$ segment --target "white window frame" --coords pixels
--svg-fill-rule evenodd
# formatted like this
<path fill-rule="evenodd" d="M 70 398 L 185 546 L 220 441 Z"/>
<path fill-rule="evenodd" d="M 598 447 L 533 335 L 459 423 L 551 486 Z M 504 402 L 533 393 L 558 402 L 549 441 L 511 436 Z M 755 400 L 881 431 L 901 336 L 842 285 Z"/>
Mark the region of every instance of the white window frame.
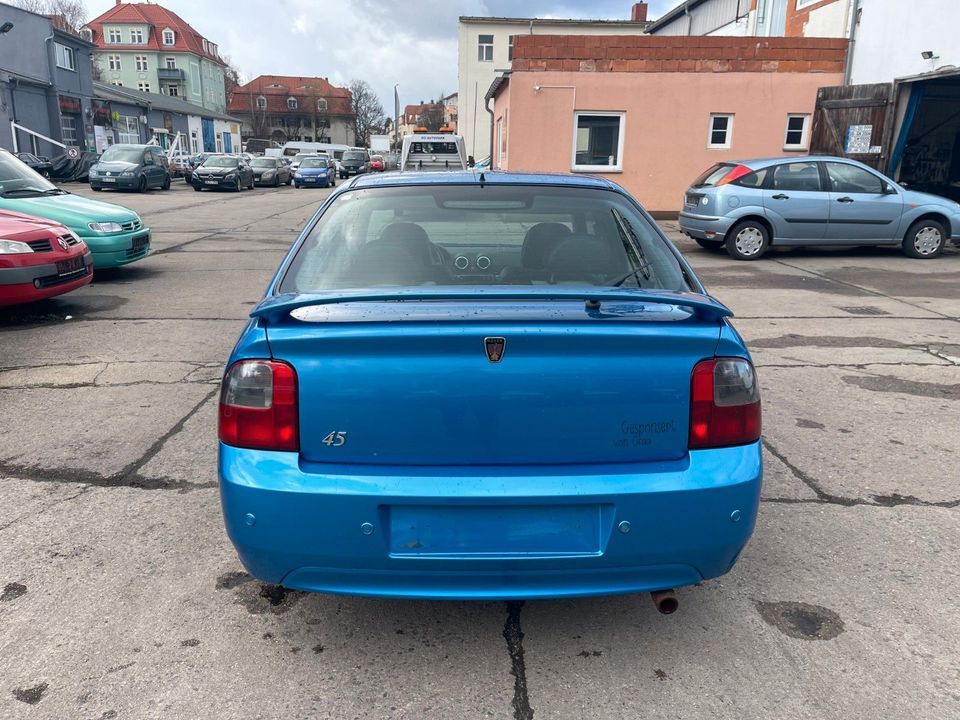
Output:
<path fill-rule="evenodd" d="M 118 143 L 139 144 L 140 142 L 139 125 L 137 116 L 125 116 L 121 115 L 118 119 L 116 128 L 118 135 Z"/>
<path fill-rule="evenodd" d="M 574 112 L 571 152 L 571 170 L 575 172 L 608 173 L 614 172 L 618 173 L 623 171 L 623 163 L 625 132 L 625 125 L 626 111 L 601 111 L 579 110 Z M 614 117 L 619 118 L 619 130 L 618 134 L 616 164 L 612 165 L 577 165 L 576 161 L 579 120 L 580 116 L 603 117 Z"/>
<path fill-rule="evenodd" d="M 112 28 L 108 30 L 108 44 L 122 44 L 122 34 L 120 29 L 116 28 Z"/>
<path fill-rule="evenodd" d="M 799 10 L 805 7 L 821 1 L 822 0 L 796 0 L 795 10 Z"/>
<path fill-rule="evenodd" d="M 169 28 L 165 28 L 162 32 L 162 44 L 165 46 L 172 46 L 176 44 L 175 35 L 174 31 Z"/>
<path fill-rule="evenodd" d="M 287 110 L 298 110 L 298 100 L 294 97 L 287 97 Z"/>
<path fill-rule="evenodd" d="M 810 117 L 810 113 L 788 113 L 786 122 L 783 149 L 786 150 L 793 150 L 806 151 L 809 145 Z M 803 125 L 801 133 L 801 140 L 799 144 L 791 144 L 787 142 L 787 137 L 790 131 L 789 128 L 790 120 L 794 118 L 803 118 Z"/>
<path fill-rule="evenodd" d="M 735 113 L 711 113 L 709 117 L 708 127 L 707 144 L 707 149 L 729 149 L 732 145 L 732 139 L 734 128 Z M 721 117 L 728 118 L 725 141 L 724 143 L 713 143 L 714 124 L 714 120 Z"/>
<path fill-rule="evenodd" d="M 328 104 L 326 98 L 318 98 L 317 101 L 317 112 L 327 112 L 328 108 Z"/>
<path fill-rule="evenodd" d="M 491 33 L 484 33 L 483 35 L 478 34 L 478 62 L 493 62 L 493 58 L 495 43 L 495 36 Z M 491 41 L 487 44 L 480 39 L 484 37 L 490 37 Z M 489 48 L 489 57 L 486 57 L 487 53 L 484 48 Z"/>
<path fill-rule="evenodd" d="M 148 69 L 148 56 L 136 55 L 135 60 L 136 70 L 139 72 L 146 72 Z"/>
<path fill-rule="evenodd" d="M 112 71 L 122 71 L 121 57 L 120 55 L 108 55 L 108 69 Z"/>
<path fill-rule="evenodd" d="M 74 49 L 68 46 L 55 42 L 56 65 L 60 68 L 76 72 L 76 65 Z"/>
<path fill-rule="evenodd" d="M 130 30 L 130 43 L 135 45 L 140 44 L 144 44 L 144 37 L 143 30 L 134 28 Z"/>
<path fill-rule="evenodd" d="M 508 61 L 512 62 L 514 50 L 514 36 L 510 35 L 508 38 Z"/>
<path fill-rule="evenodd" d="M 174 57 L 165 57 L 165 69 L 177 69 L 176 58 Z"/>
<path fill-rule="evenodd" d="M 256 98 L 256 108 L 260 110 L 265 110 L 267 107 L 267 100 L 265 96 L 261 95 Z"/>
<path fill-rule="evenodd" d="M 138 91 L 143 92 L 147 92 L 147 93 L 151 92 L 150 86 L 150 82 L 138 82 Z"/>
<path fill-rule="evenodd" d="M 167 94 L 172 97 L 180 97 L 179 87 L 180 86 L 176 84 L 172 84 L 167 87 Z"/>

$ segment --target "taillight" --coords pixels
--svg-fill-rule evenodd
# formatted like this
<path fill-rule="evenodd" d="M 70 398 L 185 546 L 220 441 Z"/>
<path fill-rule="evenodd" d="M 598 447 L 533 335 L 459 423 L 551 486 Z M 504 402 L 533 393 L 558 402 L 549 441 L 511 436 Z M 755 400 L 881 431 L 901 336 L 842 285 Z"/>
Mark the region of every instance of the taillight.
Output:
<path fill-rule="evenodd" d="M 716 186 L 721 186 L 734 181 L 744 176 L 753 172 L 750 168 L 743 165 L 736 165 L 722 178 L 716 183 Z"/>
<path fill-rule="evenodd" d="M 298 451 L 298 414 L 296 376 L 294 369 L 286 363 L 264 360 L 240 360 L 230 367 L 223 380 L 219 408 L 219 439 L 226 444 L 243 448 L 290 451 Z"/>
<path fill-rule="evenodd" d="M 757 440 L 761 433 L 761 407 L 759 387 L 753 367 L 747 360 L 736 358 L 717 358 L 699 362 L 693 370 L 691 388 L 691 413 L 689 443 L 691 449 L 711 448 L 746 444 Z"/>

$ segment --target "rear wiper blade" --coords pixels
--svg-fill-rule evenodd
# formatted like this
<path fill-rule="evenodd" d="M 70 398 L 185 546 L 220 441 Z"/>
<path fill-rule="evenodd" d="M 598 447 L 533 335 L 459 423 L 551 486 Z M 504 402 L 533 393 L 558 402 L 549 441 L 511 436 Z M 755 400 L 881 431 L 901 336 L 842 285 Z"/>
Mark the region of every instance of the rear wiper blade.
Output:
<path fill-rule="evenodd" d="M 640 241 L 629 222 L 616 208 L 612 208 L 611 211 L 617 224 L 619 231 L 624 239 L 631 243 L 636 250 L 640 263 L 640 267 L 611 283 L 612 286 L 619 287 L 624 282 L 639 273 L 647 280 L 651 279 L 651 269 L 646 257 Z"/>

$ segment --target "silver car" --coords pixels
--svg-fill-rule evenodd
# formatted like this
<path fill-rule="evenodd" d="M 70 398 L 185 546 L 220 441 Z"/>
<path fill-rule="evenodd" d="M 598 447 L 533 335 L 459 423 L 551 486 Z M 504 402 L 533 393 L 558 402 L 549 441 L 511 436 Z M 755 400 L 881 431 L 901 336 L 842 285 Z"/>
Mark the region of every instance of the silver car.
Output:
<path fill-rule="evenodd" d="M 772 246 L 839 245 L 899 245 L 908 257 L 927 259 L 939 255 L 949 239 L 960 245 L 960 204 L 946 198 L 908 190 L 864 164 L 843 157 L 809 157 L 775 158 L 719 163 L 708 169 L 686 190 L 679 218 L 680 229 L 704 248 L 725 248 L 734 259 L 757 260 Z"/>

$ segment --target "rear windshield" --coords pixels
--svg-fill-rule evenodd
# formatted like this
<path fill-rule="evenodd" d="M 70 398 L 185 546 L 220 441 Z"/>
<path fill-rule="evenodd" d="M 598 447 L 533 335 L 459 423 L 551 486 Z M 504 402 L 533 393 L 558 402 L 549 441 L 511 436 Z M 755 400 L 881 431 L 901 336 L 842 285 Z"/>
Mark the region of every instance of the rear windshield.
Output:
<path fill-rule="evenodd" d="M 478 184 L 417 187 L 384 187 L 353 190 L 336 197 L 301 245 L 281 283 L 280 292 L 318 292 L 365 288 L 456 285 L 619 285 L 626 288 L 690 290 L 678 260 L 645 218 L 620 194 L 606 190 L 537 186 L 482 186 Z"/>
<path fill-rule="evenodd" d="M 264 168 L 275 168 L 277 164 L 277 160 L 270 158 L 254 158 L 251 162 L 251 167 Z"/>
<path fill-rule="evenodd" d="M 714 165 L 706 171 L 694 181 L 693 186 L 697 188 L 716 185 L 735 165 L 727 163 L 719 163 Z"/>
<path fill-rule="evenodd" d="M 427 154 L 431 155 L 436 154 L 458 154 L 457 144 L 453 142 L 415 142 L 411 144 L 410 151 L 411 154 Z"/>

